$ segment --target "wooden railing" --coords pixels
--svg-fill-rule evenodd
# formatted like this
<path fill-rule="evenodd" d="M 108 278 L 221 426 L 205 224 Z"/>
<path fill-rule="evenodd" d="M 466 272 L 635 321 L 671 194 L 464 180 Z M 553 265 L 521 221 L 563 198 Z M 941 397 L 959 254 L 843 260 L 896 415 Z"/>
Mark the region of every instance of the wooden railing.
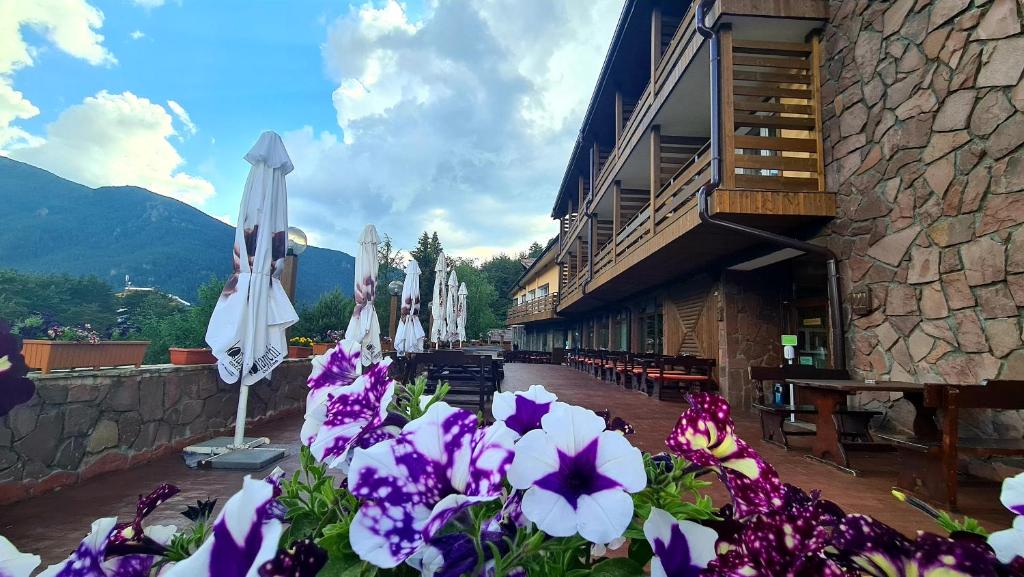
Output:
<path fill-rule="evenodd" d="M 540 320 L 546 318 L 550 318 L 554 316 L 559 300 L 558 292 L 555 292 L 514 306 L 508 310 L 507 325 L 515 324 L 532 320 Z"/>
<path fill-rule="evenodd" d="M 620 257 L 629 252 L 643 242 L 645 242 L 650 234 L 650 203 L 648 203 L 635 215 L 629 220 L 619 233 L 617 245 L 615 251 L 618 257 Z"/>
<path fill-rule="evenodd" d="M 661 189 L 655 199 L 655 228 L 661 227 L 689 200 L 694 198 L 699 188 L 710 180 L 710 168 L 711 156 L 709 145 L 705 146 L 677 171 Z"/>
<path fill-rule="evenodd" d="M 595 278 L 610 265 L 614 262 L 614 242 L 609 239 L 595 255 L 594 265 L 593 269 Z"/>

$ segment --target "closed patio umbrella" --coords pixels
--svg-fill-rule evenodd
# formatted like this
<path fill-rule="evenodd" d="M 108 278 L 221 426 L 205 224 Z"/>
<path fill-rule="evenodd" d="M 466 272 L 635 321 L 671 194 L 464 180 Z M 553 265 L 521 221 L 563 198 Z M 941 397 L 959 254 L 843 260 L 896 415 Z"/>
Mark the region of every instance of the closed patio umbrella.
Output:
<path fill-rule="evenodd" d="M 374 304 L 379 261 L 377 246 L 381 242 L 373 224 L 367 224 L 358 240 L 360 245 L 355 264 L 355 285 L 354 294 L 355 306 L 345 334 L 346 339 L 360 342 L 362 346 L 361 358 L 362 364 L 367 365 L 378 362 L 382 359 L 379 322 Z"/>
<path fill-rule="evenodd" d="M 430 339 L 435 345 L 447 338 L 447 330 L 445 310 L 446 298 L 445 293 L 446 289 L 447 275 L 446 258 L 443 251 L 438 254 L 435 270 L 433 297 L 431 303 L 431 326 Z"/>
<path fill-rule="evenodd" d="M 467 302 L 468 292 L 466 284 L 462 282 L 457 293 L 458 297 L 458 316 L 457 329 L 458 339 L 461 343 L 466 340 L 467 306 Z"/>
<path fill-rule="evenodd" d="M 447 333 L 444 339 L 452 343 L 458 339 L 457 324 L 458 326 L 458 289 L 459 285 L 456 270 L 453 268 L 450 273 L 446 290 L 446 295 L 444 311 Z"/>
<path fill-rule="evenodd" d="M 234 272 L 225 285 L 210 319 L 206 339 L 218 361 L 220 377 L 227 383 L 241 382 L 234 445 L 242 445 L 245 424 L 248 387 L 268 375 L 287 355 L 286 329 L 299 319 L 279 279 L 283 269 L 287 242 L 287 193 L 285 176 L 294 169 L 280 136 L 273 132 L 264 132 L 244 158 L 251 166 L 244 190 L 237 222 L 233 252 Z"/>
<path fill-rule="evenodd" d="M 411 258 L 406 267 L 402 293 L 401 314 L 399 323 L 397 328 L 394 346 L 396 351 L 400 356 L 409 353 L 424 352 L 423 342 L 425 334 L 419 319 L 420 303 L 420 285 L 419 281 L 420 271 L 418 263 Z"/>

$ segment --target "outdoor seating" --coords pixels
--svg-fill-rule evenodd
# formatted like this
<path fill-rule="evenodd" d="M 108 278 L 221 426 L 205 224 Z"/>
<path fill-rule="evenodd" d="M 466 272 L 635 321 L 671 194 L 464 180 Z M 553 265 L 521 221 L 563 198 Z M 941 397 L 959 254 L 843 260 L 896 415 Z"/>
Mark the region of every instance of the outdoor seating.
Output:
<path fill-rule="evenodd" d="M 716 363 L 715 359 L 710 359 L 687 355 L 682 356 L 660 357 L 653 361 L 646 361 L 642 363 L 642 373 L 641 390 L 663 401 L 666 390 L 676 390 L 684 397 L 689 392 L 713 391 L 716 387 L 712 372 Z"/>
<path fill-rule="evenodd" d="M 971 457 L 1018 456 L 1024 455 L 1024 439 L 961 438 L 959 434 L 960 409 L 1024 409 L 1024 397 L 1021 393 L 1024 381 L 987 380 L 978 385 L 925 385 L 924 405 L 942 411 L 942 424 L 940 434 L 933 438 L 928 437 L 884 434 L 878 436 L 893 443 L 900 454 L 902 466 L 896 485 L 902 489 L 918 493 L 957 511 L 958 476 L 956 472 L 960 455 Z"/>
<path fill-rule="evenodd" d="M 496 360 L 489 356 L 467 354 L 461 351 L 434 351 L 415 355 L 406 361 L 407 366 L 406 373 L 410 379 L 424 374 L 427 380 L 427 393 L 434 393 L 441 382 L 447 382 L 450 388 L 446 399 L 452 405 L 472 408 L 484 414 L 494 394 L 500 389 L 499 371 Z"/>
<path fill-rule="evenodd" d="M 552 353 L 544 351 L 516 350 L 504 353 L 504 360 L 507 362 L 514 362 L 532 364 L 550 364 L 552 361 Z"/>
<path fill-rule="evenodd" d="M 827 369 L 796 365 L 788 365 L 779 367 L 749 367 L 750 380 L 755 383 L 755 400 L 752 407 L 759 411 L 763 440 L 786 449 L 790 448 L 789 437 L 814 436 L 818 433 L 807 427 L 801 427 L 792 422 L 792 417 L 799 415 L 817 415 L 819 409 L 813 404 L 797 404 L 795 399 L 790 399 L 790 403 L 777 403 L 765 392 L 765 387 L 791 379 L 845 380 L 849 378 L 849 373 L 843 369 Z M 881 414 L 877 411 L 857 409 L 843 406 L 833 412 L 834 425 L 838 433 L 840 443 L 858 443 L 864 446 L 874 442 L 869 429 L 870 419 Z"/>

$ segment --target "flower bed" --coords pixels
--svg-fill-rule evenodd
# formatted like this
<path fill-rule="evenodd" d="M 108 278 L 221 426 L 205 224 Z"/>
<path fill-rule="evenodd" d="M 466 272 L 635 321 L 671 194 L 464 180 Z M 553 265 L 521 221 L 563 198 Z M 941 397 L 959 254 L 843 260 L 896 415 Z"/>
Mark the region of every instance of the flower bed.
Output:
<path fill-rule="evenodd" d="M 25 339 L 23 343 L 23 354 L 29 367 L 39 369 L 45 374 L 55 369 L 94 368 L 133 365 L 137 367 L 142 364 L 149 341 L 105 341 L 87 342 Z"/>
<path fill-rule="evenodd" d="M 297 359 L 301 358 L 305 358 L 313 356 L 314 352 L 312 347 L 302 346 L 288 345 L 288 358 L 293 358 Z"/>
<path fill-rule="evenodd" d="M 172 348 L 168 349 L 171 364 L 178 365 L 189 365 L 216 364 L 217 360 L 210 348 Z"/>
<path fill-rule="evenodd" d="M 302 440 L 301 469 L 288 479 L 277 472 L 262 480 L 248 478 L 215 518 L 211 503 L 199 503 L 185 512 L 192 524 L 185 530 L 143 524 L 147 515 L 177 491 L 164 485 L 140 501 L 136 517 L 127 524 L 100 518 L 71 558 L 46 570 L 45 577 L 144 577 L 157 568 L 163 577 L 321 577 L 387 575 L 471 576 L 673 576 L 984 577 L 1024 576 L 1024 516 L 1012 528 L 989 535 L 969 519 L 957 521 L 911 498 L 899 496 L 937 519 L 950 536 L 922 533 L 911 539 L 868 517 L 848 513 L 816 494 L 783 483 L 774 469 L 736 435 L 727 402 L 714 394 L 695 394 L 666 443 L 672 454 L 644 455 L 627 440 L 632 428 L 614 417 L 563 403 L 537 384 L 525 392 L 495 394 L 492 412 L 497 422 L 485 426 L 474 414 L 444 403 L 445 387 L 427 396 L 424 381 L 399 386 L 388 377 L 389 361 L 362 368 L 358 343 L 344 342 L 313 361 Z M 39 562 L 38 557 L 20 554 L 6 541 L 0 541 L 0 575 L 28 576 Z M 1001 500 L 1015 513 L 1024 514 L 1024 478 L 1007 479 Z M 718 476 L 730 493 L 731 503 L 716 508 L 705 493 L 707 473 Z M 624 548 L 612 558 L 605 557 L 610 548 Z"/>

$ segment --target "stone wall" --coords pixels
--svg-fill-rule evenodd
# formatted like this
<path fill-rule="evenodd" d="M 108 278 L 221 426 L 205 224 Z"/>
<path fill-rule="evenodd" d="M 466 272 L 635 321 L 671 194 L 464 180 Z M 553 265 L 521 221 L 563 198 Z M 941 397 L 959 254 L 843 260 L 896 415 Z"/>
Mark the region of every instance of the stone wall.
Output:
<path fill-rule="evenodd" d="M 61 487 L 107 472 L 127 468 L 179 450 L 185 446 L 233 429 L 239 386 L 221 383 L 215 366 L 165 366 L 31 374 L 37 388 L 35 397 L 0 420 L 0 505 Z M 310 360 L 288 360 L 274 371 L 273 382 L 264 381 L 250 388 L 248 420 L 259 421 L 291 410 L 300 411 L 306 397 L 306 381 L 311 369 Z"/>
<path fill-rule="evenodd" d="M 848 332 L 851 367 L 862 376 L 926 382 L 976 382 L 989 377 L 1024 379 L 1020 308 L 1024 303 L 1024 139 L 1024 41 L 1018 0 L 838 0 L 831 2 L 831 20 L 825 31 L 822 96 L 828 189 L 838 191 L 838 217 L 828 226 L 828 242 L 842 259 L 843 292 L 868 287 L 874 311 L 853 318 Z M 1012 412 L 985 422 L 986 433 L 1020 437 L 1024 431 L 1024 420 Z M 906 407 L 895 407 L 894 415 L 907 414 Z"/>
<path fill-rule="evenodd" d="M 719 360 L 724 370 L 719 370 L 719 383 L 722 393 L 734 407 L 749 407 L 756 398 L 749 377 L 749 366 L 779 366 L 782 362 L 779 335 L 783 333 L 780 305 L 783 290 L 770 269 L 753 272 L 723 271 L 720 284 L 722 309 L 719 342 L 720 351 Z"/>

